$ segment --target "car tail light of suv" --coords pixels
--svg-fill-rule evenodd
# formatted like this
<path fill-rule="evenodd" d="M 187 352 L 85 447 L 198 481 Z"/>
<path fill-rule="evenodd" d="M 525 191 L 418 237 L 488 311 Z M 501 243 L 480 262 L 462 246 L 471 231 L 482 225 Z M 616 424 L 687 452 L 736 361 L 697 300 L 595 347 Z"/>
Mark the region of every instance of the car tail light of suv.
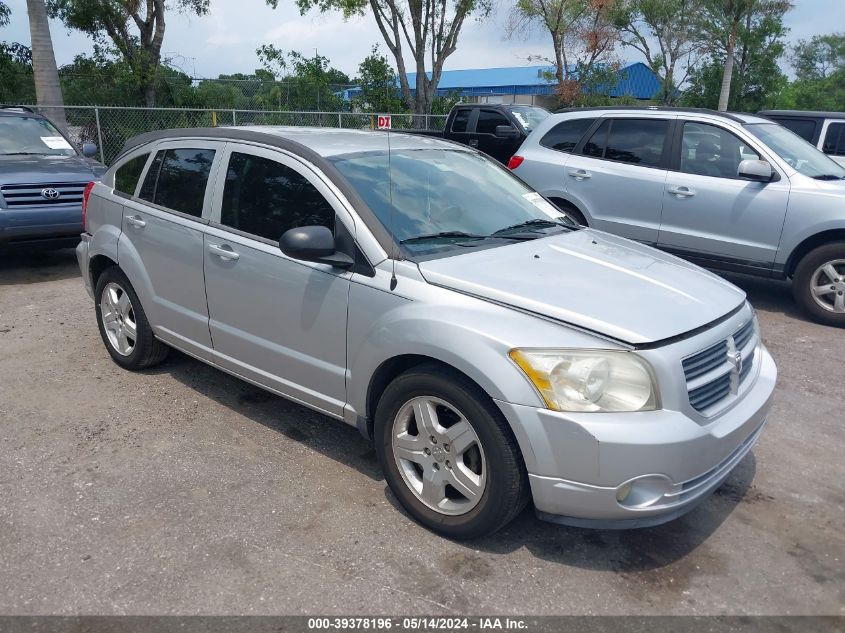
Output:
<path fill-rule="evenodd" d="M 508 169 L 513 170 L 519 167 L 524 161 L 524 157 L 517 155 L 513 155 L 509 160 L 507 165 Z"/>
<path fill-rule="evenodd" d="M 87 216 L 87 210 L 90 193 L 94 186 L 96 182 L 92 181 L 88 182 L 83 191 L 82 200 L 82 218 L 83 230 L 88 233 Z"/>

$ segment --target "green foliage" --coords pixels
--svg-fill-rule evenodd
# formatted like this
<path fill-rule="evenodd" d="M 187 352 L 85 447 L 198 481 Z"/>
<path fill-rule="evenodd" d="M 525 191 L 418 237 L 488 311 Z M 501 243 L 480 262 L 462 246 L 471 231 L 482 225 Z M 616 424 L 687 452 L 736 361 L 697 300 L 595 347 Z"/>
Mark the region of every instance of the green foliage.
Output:
<path fill-rule="evenodd" d="M 816 36 L 808 40 L 799 41 L 793 49 L 790 59 L 796 73 L 797 79 L 784 89 L 780 94 L 777 106 L 786 109 L 800 109 L 842 111 L 845 104 L 845 33 L 835 33 L 827 35 Z"/>
<path fill-rule="evenodd" d="M 783 17 L 788 7 L 785 3 L 757 0 L 752 11 L 741 16 L 736 28 L 735 58 L 728 109 L 735 111 L 753 112 L 774 106 L 789 80 L 781 69 L 778 62 L 785 52 L 784 40 L 788 30 L 783 23 Z M 717 108 L 724 69 L 729 33 L 717 30 L 714 22 L 708 27 L 711 38 L 710 54 L 700 66 L 691 72 L 690 87 L 684 94 L 682 101 L 684 105 L 696 107 Z M 723 14 L 723 28 L 729 28 L 728 15 Z M 708 0 L 712 5 L 723 0 Z M 750 0 L 734 0 L 741 4 Z"/>
<path fill-rule="evenodd" d="M 78 30 L 92 37 L 99 49 L 120 57 L 130 70 L 147 106 L 156 105 L 156 92 L 163 40 L 165 32 L 165 14 L 171 9 L 202 15 L 208 12 L 209 0 L 178 0 L 172 5 L 166 5 L 164 0 L 149 0 L 142 2 L 135 0 L 47 0 L 48 11 L 52 17 L 58 17 L 69 28 Z"/>
<path fill-rule="evenodd" d="M 32 57 L 31 50 L 22 44 L 1 42 L 0 47 L 0 103 L 18 103 L 23 104 L 36 102 L 31 59 Z"/>
<path fill-rule="evenodd" d="M 339 87 L 350 83 L 349 77 L 344 73 L 331 67 L 329 59 L 315 53 L 314 57 L 307 57 L 296 51 L 285 52 L 268 43 L 258 48 L 256 52 L 265 70 L 281 80 L 281 84 L 273 85 L 266 96 L 268 105 L 275 102 L 276 107 L 287 110 L 308 110 L 333 111 L 340 110 L 344 104 L 342 98 L 337 94 Z"/>
<path fill-rule="evenodd" d="M 0 2 L 0 27 L 8 25 L 10 18 L 11 11 L 7 4 L 1 1 Z"/>
<path fill-rule="evenodd" d="M 374 45 L 370 54 L 359 64 L 356 82 L 362 91 L 352 99 L 352 107 L 364 112 L 401 112 L 406 109 L 400 93 L 397 75 L 386 57 L 381 54 L 378 45 Z"/>

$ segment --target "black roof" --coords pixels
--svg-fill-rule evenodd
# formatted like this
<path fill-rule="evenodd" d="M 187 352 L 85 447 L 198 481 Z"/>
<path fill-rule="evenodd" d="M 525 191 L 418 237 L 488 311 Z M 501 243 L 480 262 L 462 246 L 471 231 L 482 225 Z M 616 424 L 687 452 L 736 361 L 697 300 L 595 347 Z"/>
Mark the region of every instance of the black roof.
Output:
<path fill-rule="evenodd" d="M 801 110 L 763 110 L 758 112 L 759 115 L 768 117 L 795 118 L 845 118 L 845 112 L 823 111 Z"/>

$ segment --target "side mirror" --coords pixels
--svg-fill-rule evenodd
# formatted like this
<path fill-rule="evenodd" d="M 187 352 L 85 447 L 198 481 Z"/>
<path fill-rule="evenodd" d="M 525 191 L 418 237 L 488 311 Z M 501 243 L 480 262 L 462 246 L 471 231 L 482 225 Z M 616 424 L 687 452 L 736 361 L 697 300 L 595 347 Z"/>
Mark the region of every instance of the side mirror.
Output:
<path fill-rule="evenodd" d="M 281 251 L 286 255 L 294 259 L 313 262 L 324 263 L 340 268 L 350 268 L 354 263 L 351 257 L 336 250 L 334 235 L 330 229 L 324 226 L 305 226 L 291 229 L 285 232 L 280 239 L 279 244 Z"/>
<path fill-rule="evenodd" d="M 520 133 L 514 126 L 510 125 L 498 125 L 495 129 L 494 135 L 499 138 L 510 139 L 515 139 L 520 137 Z"/>
<path fill-rule="evenodd" d="M 91 157 L 96 155 L 98 149 L 96 144 L 88 142 L 82 144 L 82 152 L 83 156 L 87 157 Z"/>
<path fill-rule="evenodd" d="M 774 173 L 772 167 L 767 161 L 761 160 L 742 160 L 739 164 L 737 171 L 738 178 L 758 182 L 769 182 L 773 179 Z"/>

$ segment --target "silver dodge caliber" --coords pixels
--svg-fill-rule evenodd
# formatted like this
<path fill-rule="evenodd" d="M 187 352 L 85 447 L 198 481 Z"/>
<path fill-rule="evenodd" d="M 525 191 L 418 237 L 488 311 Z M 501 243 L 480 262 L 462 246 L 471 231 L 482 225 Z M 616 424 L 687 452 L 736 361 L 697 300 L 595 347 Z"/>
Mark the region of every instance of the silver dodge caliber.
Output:
<path fill-rule="evenodd" d="M 765 423 L 777 370 L 762 342 L 754 313 L 741 290 L 700 268 L 657 250 L 577 225 L 498 163 L 467 147 L 420 136 L 331 129 L 244 127 L 161 131 L 133 138 L 100 182 L 86 189 L 85 232 L 76 253 L 106 349 L 119 366 L 136 371 L 162 361 L 170 346 L 254 384 L 357 427 L 375 446 L 389 487 L 408 512 L 422 524 L 451 537 L 476 538 L 504 526 L 532 500 L 539 517 L 569 525 L 628 528 L 658 524 L 684 514 L 717 488 L 754 445 Z"/>

